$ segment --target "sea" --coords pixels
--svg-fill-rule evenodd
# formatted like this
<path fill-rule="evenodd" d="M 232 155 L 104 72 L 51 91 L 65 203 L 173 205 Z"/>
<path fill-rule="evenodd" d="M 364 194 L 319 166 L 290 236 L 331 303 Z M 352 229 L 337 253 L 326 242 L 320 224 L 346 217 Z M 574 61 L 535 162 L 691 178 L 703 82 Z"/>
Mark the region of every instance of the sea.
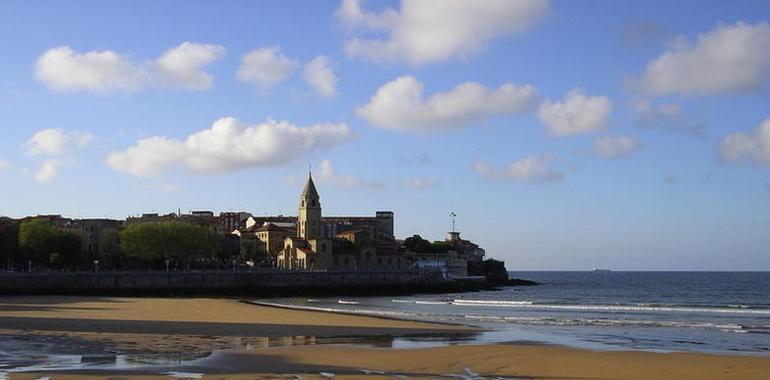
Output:
<path fill-rule="evenodd" d="M 537 281 L 539 286 L 506 287 L 499 290 L 454 294 L 375 297 L 284 298 L 260 300 L 266 303 L 303 309 L 331 311 L 396 318 L 477 326 L 486 330 L 463 343 L 534 342 L 603 350 L 642 350 L 664 352 L 682 351 L 770 356 L 770 272 L 716 272 L 532 271 L 509 273 L 510 277 Z M 403 342 L 404 347 L 436 344 L 429 340 L 423 341 L 411 339 Z"/>

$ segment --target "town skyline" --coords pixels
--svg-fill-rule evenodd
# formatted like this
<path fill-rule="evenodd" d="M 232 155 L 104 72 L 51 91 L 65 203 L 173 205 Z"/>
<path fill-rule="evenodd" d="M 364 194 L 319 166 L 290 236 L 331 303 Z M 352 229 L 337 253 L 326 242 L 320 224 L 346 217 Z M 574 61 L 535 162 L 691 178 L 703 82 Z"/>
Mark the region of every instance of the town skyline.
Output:
<path fill-rule="evenodd" d="M 0 215 L 17 218 L 52 213 L 74 218 L 125 218 L 132 215 L 193 210 L 244 211 L 257 215 L 296 215 L 297 195 L 310 165 L 324 200 L 325 215 L 370 215 L 378 209 L 395 212 L 395 236 L 441 239 L 451 227 L 450 213 L 457 213 L 457 229 L 515 270 L 606 268 L 652 270 L 770 270 L 770 112 L 768 86 L 770 79 L 768 3 L 748 0 L 732 3 L 656 2 L 654 6 L 620 3 L 523 0 L 514 7 L 491 1 L 472 12 L 438 14 L 453 25 L 418 23 L 419 3 L 406 0 L 382 4 L 369 1 L 313 2 L 301 13 L 282 3 L 234 3 L 239 12 L 224 12 L 221 4 L 169 2 L 43 4 L 18 2 L 0 3 L 0 35 L 5 58 L 0 65 Z"/>

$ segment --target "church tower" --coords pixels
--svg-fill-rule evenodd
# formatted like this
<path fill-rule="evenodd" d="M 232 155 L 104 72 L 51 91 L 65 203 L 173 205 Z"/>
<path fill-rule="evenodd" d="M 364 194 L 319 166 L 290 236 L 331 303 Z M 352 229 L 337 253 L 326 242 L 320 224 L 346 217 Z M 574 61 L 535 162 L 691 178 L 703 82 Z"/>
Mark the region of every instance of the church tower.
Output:
<path fill-rule="evenodd" d="M 299 213 L 297 223 L 297 232 L 300 238 L 307 240 L 319 239 L 322 235 L 321 210 L 320 198 L 310 173 L 300 198 Z"/>

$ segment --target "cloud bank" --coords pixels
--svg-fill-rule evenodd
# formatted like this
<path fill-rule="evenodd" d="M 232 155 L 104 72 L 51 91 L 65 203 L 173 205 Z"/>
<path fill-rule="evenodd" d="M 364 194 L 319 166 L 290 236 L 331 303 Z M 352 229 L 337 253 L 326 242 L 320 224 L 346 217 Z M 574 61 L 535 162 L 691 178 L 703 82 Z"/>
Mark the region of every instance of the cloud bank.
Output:
<path fill-rule="evenodd" d="M 581 89 L 572 89 L 562 102 L 545 101 L 539 107 L 537 113 L 538 117 L 546 126 L 551 135 L 557 137 L 590 133 L 605 128 L 606 119 L 612 109 L 612 104 L 609 98 L 602 96 L 586 96 Z"/>
<path fill-rule="evenodd" d="M 81 148 L 86 146 L 93 141 L 93 135 L 76 131 L 66 132 L 60 128 L 52 128 L 36 132 L 32 137 L 25 142 L 24 147 L 26 153 L 31 156 L 48 155 L 62 155 L 76 148 Z"/>
<path fill-rule="evenodd" d="M 688 95 L 710 95 L 735 92 L 754 91 L 764 88 L 770 78 L 770 24 L 765 22 L 754 24 L 738 22 L 732 25 L 720 24 L 710 31 L 699 35 L 695 44 L 689 43 L 685 37 L 680 37 L 675 46 L 648 64 L 645 72 L 638 80 L 638 86 L 644 92 L 651 95 L 681 94 Z"/>
<path fill-rule="evenodd" d="M 634 138 L 626 136 L 614 136 L 608 135 L 597 139 L 594 145 L 594 149 L 595 153 L 605 158 L 610 159 L 624 158 L 629 156 L 641 148 L 641 144 Z"/>
<path fill-rule="evenodd" d="M 34 179 L 39 183 L 44 184 L 50 182 L 58 176 L 59 169 L 61 165 L 61 161 L 57 159 L 49 159 L 44 161 L 33 175 Z"/>
<path fill-rule="evenodd" d="M 296 61 L 289 58 L 282 54 L 280 47 L 273 46 L 250 51 L 242 57 L 241 64 L 236 73 L 236 77 L 240 82 L 255 84 L 262 91 L 267 91 L 275 84 L 287 79 L 300 64 Z"/>
<path fill-rule="evenodd" d="M 501 180 L 508 180 L 516 182 L 527 182 L 531 183 L 542 182 L 548 182 L 561 180 L 564 176 L 561 172 L 551 167 L 553 159 L 551 155 L 545 154 L 540 156 L 533 156 L 520 159 L 512 162 L 502 169 L 498 169 L 483 161 L 477 161 L 474 165 L 474 171 L 479 175 L 488 179 Z"/>
<path fill-rule="evenodd" d="M 770 165 L 770 119 L 765 119 L 758 128 L 751 132 L 747 133 L 733 133 L 723 138 L 718 147 L 718 151 L 723 159 L 729 162 L 738 163 L 745 163 L 750 162 L 765 165 Z"/>
<path fill-rule="evenodd" d="M 318 124 L 307 127 L 300 127 L 285 121 L 278 122 L 271 120 L 258 124 L 249 126 L 232 117 L 217 119 L 210 128 L 192 134 L 181 140 L 160 136 L 151 137 L 140 140 L 134 145 L 125 150 L 111 153 L 107 159 L 107 164 L 117 171 L 137 176 L 145 176 L 156 175 L 173 167 L 182 167 L 195 174 L 217 174 L 249 167 L 272 166 L 290 162 L 297 157 L 317 149 L 329 148 L 350 140 L 353 136 L 352 130 L 346 124 Z"/>
<path fill-rule="evenodd" d="M 158 88 L 178 88 L 190 90 L 200 90 L 210 88 L 213 84 L 213 77 L 204 71 L 205 67 L 225 54 L 225 49 L 221 46 L 185 42 L 168 50 L 155 61 L 135 62 L 128 57 L 109 50 L 79 53 L 67 45 L 47 50 L 38 59 L 35 65 L 36 79 L 51 89 L 62 91 L 86 91 L 100 93 L 118 92 L 131 92 L 153 87 Z"/>
<path fill-rule="evenodd" d="M 378 13 L 369 12 L 363 9 L 360 0 L 343 0 L 335 15 L 343 24 L 364 37 L 355 36 L 346 42 L 344 47 L 346 54 L 352 57 L 360 57 L 374 61 L 394 61 L 417 65 L 432 63 L 455 57 L 464 57 L 481 51 L 494 39 L 510 34 L 526 32 L 546 15 L 549 9 L 549 2 L 545 0 L 517 0 L 453 1 L 431 0 L 402 0 L 398 9 L 387 8 Z M 372 34 L 379 34 L 379 37 L 368 37 Z"/>
<path fill-rule="evenodd" d="M 412 76 L 403 76 L 385 84 L 379 88 L 366 105 L 357 108 L 357 114 L 374 126 L 387 129 L 432 131 L 453 129 L 466 126 L 470 123 L 492 115 L 528 112 L 533 109 L 539 97 L 536 89 L 530 85 L 516 85 L 509 83 L 504 84 L 495 89 L 488 89 L 479 83 L 467 82 L 459 85 L 447 92 L 433 94 L 428 99 L 424 98 L 424 89 L 422 83 Z"/>
<path fill-rule="evenodd" d="M 332 97 L 336 95 L 336 86 L 338 79 L 332 68 L 328 57 L 322 55 L 315 58 L 306 65 L 304 71 L 303 76 L 306 82 L 319 94 L 325 97 Z"/>

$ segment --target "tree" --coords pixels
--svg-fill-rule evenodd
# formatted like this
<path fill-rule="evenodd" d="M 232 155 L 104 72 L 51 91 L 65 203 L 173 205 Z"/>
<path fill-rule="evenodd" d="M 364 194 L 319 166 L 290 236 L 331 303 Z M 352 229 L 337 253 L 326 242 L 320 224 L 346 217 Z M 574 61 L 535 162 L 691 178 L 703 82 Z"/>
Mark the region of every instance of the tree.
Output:
<path fill-rule="evenodd" d="M 438 242 L 432 243 L 429 241 L 424 239 L 419 235 L 415 235 L 405 239 L 403 244 L 409 251 L 421 253 L 444 253 L 449 251 L 450 247 L 448 243 L 442 242 Z"/>
<path fill-rule="evenodd" d="M 163 266 L 167 259 L 177 265 L 188 266 L 205 265 L 210 262 L 216 261 L 222 245 L 216 234 L 212 229 L 202 226 L 176 222 L 164 222 L 155 224 L 143 224 L 131 225 L 120 233 L 120 246 L 127 260 L 135 266 Z"/>
<path fill-rule="evenodd" d="M 0 267 L 4 267 L 7 265 L 10 269 L 19 259 L 19 244 L 18 240 L 19 230 L 19 223 L 8 218 L 0 219 Z"/>
<path fill-rule="evenodd" d="M 18 243 L 23 261 L 29 260 L 34 264 L 46 266 L 52 265 L 57 268 L 63 268 L 77 265 L 81 260 L 81 244 L 80 237 L 73 233 L 60 230 L 44 219 L 36 218 L 22 222 L 19 226 Z"/>

